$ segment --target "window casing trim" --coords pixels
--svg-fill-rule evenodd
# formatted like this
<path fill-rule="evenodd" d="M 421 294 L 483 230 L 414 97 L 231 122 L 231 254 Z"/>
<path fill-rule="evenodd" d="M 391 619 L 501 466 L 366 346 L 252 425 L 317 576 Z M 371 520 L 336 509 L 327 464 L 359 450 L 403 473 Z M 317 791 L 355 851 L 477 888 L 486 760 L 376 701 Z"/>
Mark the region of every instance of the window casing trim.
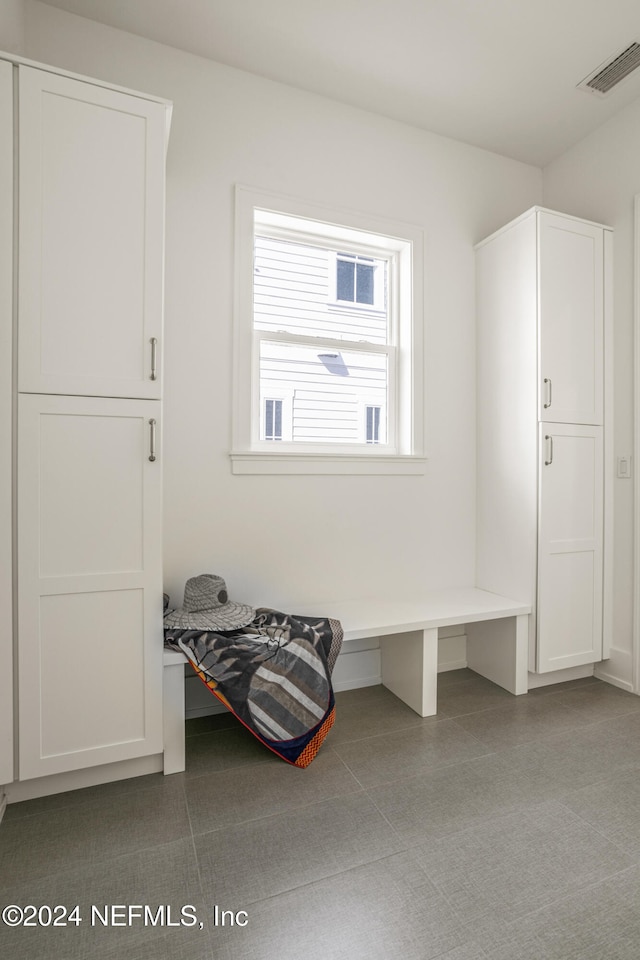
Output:
<path fill-rule="evenodd" d="M 244 475 L 278 474 L 283 475 L 299 474 L 304 475 L 357 475 L 414 476 L 426 474 L 427 457 L 387 455 L 374 456 L 369 453 L 360 455 L 347 454 L 341 455 L 322 453 L 312 454 L 282 451 L 282 445 L 278 443 L 278 452 L 235 452 L 231 454 L 233 474 Z M 371 449 L 378 449 L 377 445 L 372 445 Z"/>
<path fill-rule="evenodd" d="M 426 461 L 424 435 L 423 272 L 424 238 L 422 229 L 413 225 L 382 220 L 351 211 L 338 210 L 238 185 L 236 192 L 235 275 L 233 369 L 232 469 L 234 473 L 354 473 L 390 474 L 423 473 Z M 322 246 L 323 232 L 332 243 L 340 233 L 339 224 L 344 224 L 345 237 L 339 241 L 347 252 L 362 252 L 362 244 L 388 262 L 394 274 L 389 287 L 406 306 L 404 317 L 400 317 L 401 331 L 392 331 L 398 346 L 397 362 L 389 363 L 388 418 L 396 423 L 395 447 L 385 444 L 329 444 L 259 440 L 260 409 L 259 356 L 255 341 L 265 331 L 253 330 L 253 242 L 255 227 L 255 211 L 259 211 L 259 224 L 266 223 L 271 231 L 292 235 L 286 227 L 288 217 L 311 220 L 310 230 L 297 232 L 306 242 L 315 237 L 315 245 Z M 364 342 L 307 337 L 314 344 L 335 344 L 337 348 L 348 351 L 351 347 L 372 350 L 380 345 Z M 298 341 L 298 335 L 274 332 L 265 337 Z M 390 243 L 383 249 L 375 243 L 376 236 Z M 390 317 L 398 316 L 397 302 L 390 311 Z M 393 382 L 392 366 L 398 371 L 398 383 Z M 357 303 L 357 310 L 372 308 Z M 360 231 L 362 243 L 353 239 Z M 384 352 L 393 351 L 393 346 L 384 346 Z M 390 258 L 389 251 L 395 246 L 395 253 Z"/>

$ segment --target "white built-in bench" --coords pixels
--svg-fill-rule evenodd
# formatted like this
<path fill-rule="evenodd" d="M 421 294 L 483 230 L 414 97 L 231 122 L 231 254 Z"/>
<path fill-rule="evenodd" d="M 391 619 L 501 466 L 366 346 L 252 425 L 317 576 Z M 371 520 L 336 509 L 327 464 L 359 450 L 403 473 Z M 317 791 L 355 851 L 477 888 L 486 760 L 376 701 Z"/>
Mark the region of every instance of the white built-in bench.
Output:
<path fill-rule="evenodd" d="M 470 587 L 444 590 L 427 594 L 417 601 L 371 599 L 325 603 L 289 605 L 292 613 L 303 616 L 329 616 L 341 622 L 345 641 L 380 637 L 382 683 L 422 717 L 435 715 L 437 708 L 437 663 L 438 627 L 466 624 L 468 667 L 517 696 L 528 690 L 528 618 L 531 606 L 482 590 Z M 185 730 L 184 655 L 170 650 L 164 650 L 164 774 L 185 770 Z"/>

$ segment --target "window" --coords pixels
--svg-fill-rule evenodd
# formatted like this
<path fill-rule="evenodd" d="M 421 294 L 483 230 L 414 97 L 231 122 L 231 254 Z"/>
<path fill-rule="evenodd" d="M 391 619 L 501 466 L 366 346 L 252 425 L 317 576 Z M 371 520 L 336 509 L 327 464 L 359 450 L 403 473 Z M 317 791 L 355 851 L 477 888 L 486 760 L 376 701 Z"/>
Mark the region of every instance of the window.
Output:
<path fill-rule="evenodd" d="M 279 443 L 290 441 L 292 430 L 292 412 L 294 400 L 294 391 L 289 389 L 283 389 L 275 382 L 272 390 L 263 390 L 261 396 L 261 416 L 259 430 L 260 441 L 271 446 L 275 440 Z"/>
<path fill-rule="evenodd" d="M 376 444 L 380 442 L 380 416 L 381 410 L 380 406 L 366 405 L 366 423 L 365 427 L 366 437 L 366 443 L 371 444 Z"/>
<path fill-rule="evenodd" d="M 265 440 L 277 440 L 281 441 L 283 439 L 282 428 L 282 409 L 283 401 L 280 399 L 265 399 L 264 408 L 264 430 L 263 432 Z"/>
<path fill-rule="evenodd" d="M 234 443 L 232 458 L 234 472 L 415 473 L 423 471 L 422 430 L 422 350 L 421 281 L 422 235 L 416 228 L 370 222 L 359 216 L 331 212 L 286 198 L 263 195 L 237 187 Z"/>
<path fill-rule="evenodd" d="M 354 303 L 372 305 L 374 304 L 374 274 L 377 264 L 373 259 L 355 255 L 350 256 L 343 253 L 338 255 L 336 263 L 336 275 L 337 299 Z"/>
<path fill-rule="evenodd" d="M 335 302 L 330 308 L 347 314 L 351 311 L 376 310 L 384 310 L 388 288 L 387 260 L 341 251 L 328 251 L 329 269 L 332 274 L 331 288 Z"/>

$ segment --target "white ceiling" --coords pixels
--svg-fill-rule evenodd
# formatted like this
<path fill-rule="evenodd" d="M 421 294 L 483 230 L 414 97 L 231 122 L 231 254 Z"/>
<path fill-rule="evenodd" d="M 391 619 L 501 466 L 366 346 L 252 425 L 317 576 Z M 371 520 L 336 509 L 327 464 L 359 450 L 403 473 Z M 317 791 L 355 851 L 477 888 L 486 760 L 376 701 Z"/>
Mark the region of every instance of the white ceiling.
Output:
<path fill-rule="evenodd" d="M 609 58 L 634 41 L 640 42 L 640 0 L 43 0 L 50 5 L 239 68 L 336 99 L 536 165 L 544 165 L 640 96 L 640 68 L 603 99 L 575 88 L 579 82 Z"/>

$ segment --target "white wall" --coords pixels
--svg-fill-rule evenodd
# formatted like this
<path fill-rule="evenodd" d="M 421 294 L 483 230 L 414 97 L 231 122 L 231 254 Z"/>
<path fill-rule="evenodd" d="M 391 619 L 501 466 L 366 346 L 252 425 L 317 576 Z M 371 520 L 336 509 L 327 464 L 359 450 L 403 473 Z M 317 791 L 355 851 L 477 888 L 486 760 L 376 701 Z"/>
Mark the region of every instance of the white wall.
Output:
<path fill-rule="evenodd" d="M 615 457 L 633 453 L 633 221 L 634 195 L 640 192 L 640 101 L 623 111 L 546 168 L 544 172 L 544 205 L 610 225 L 614 228 L 614 352 L 615 359 L 614 396 L 614 461 L 606 467 L 615 478 Z M 598 672 L 625 686 L 632 684 L 633 566 L 633 481 L 614 478 L 614 625 L 611 658 Z"/>
<path fill-rule="evenodd" d="M 225 576 L 233 599 L 281 605 L 291 598 L 318 600 L 356 595 L 399 594 L 474 580 L 475 475 L 473 243 L 541 199 L 540 170 L 69 15 L 32 0 L 28 19 L 27 56 L 174 100 L 174 119 L 168 158 L 164 460 L 165 480 L 165 582 L 174 599 L 180 600 L 185 578 L 207 570 Z M 230 437 L 233 211 L 233 183 L 237 183 L 419 224 L 426 230 L 426 298 L 428 465 L 425 477 L 297 477 L 232 476 L 228 456 Z"/>
<path fill-rule="evenodd" d="M 24 55 L 25 39 L 25 8 L 26 0 L 0 0 L 0 50 L 20 55 Z"/>

